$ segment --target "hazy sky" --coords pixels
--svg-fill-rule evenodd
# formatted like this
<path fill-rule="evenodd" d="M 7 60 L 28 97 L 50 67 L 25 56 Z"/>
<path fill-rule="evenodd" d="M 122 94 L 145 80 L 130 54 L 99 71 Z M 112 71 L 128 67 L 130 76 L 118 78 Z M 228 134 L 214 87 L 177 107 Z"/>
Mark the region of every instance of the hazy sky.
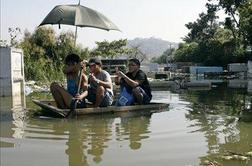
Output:
<path fill-rule="evenodd" d="M 112 31 L 107 32 L 102 30 L 91 28 L 79 28 L 77 42 L 83 44 L 83 46 L 94 47 L 95 45 L 95 41 L 112 40 L 123 38 L 132 39 L 136 37 L 140 37 L 144 38 L 153 37 L 159 38 L 173 42 L 182 42 L 181 38 L 185 36 L 188 32 L 187 28 L 184 25 L 189 22 L 194 21 L 198 18 L 199 13 L 206 11 L 205 4 L 207 0 L 81 0 L 81 5 L 91 8 L 100 12 L 106 16 L 119 27 L 122 32 Z M 26 28 L 31 32 L 33 32 L 46 16 L 56 5 L 67 4 L 77 4 L 79 0 L 1 0 L 1 33 L 0 38 L 3 40 L 9 40 L 8 27 L 20 27 L 23 32 Z M 47 25 L 53 27 L 57 32 L 61 31 L 65 31 L 70 29 L 74 31 L 74 28 L 70 26 L 66 26 L 62 25 L 59 31 L 58 26 Z"/>

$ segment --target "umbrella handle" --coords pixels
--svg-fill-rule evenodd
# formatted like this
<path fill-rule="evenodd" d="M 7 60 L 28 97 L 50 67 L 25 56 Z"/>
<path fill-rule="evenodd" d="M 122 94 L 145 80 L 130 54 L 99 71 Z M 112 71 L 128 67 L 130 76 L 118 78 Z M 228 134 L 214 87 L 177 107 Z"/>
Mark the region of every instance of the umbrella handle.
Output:
<path fill-rule="evenodd" d="M 61 29 L 61 24 L 60 24 L 63 19 L 64 18 L 62 18 L 58 21 L 59 29 Z"/>
<path fill-rule="evenodd" d="M 76 46 L 77 34 L 77 25 L 75 28 L 75 33 L 74 42 L 74 46 Z"/>
<path fill-rule="evenodd" d="M 80 90 L 81 83 L 82 79 L 83 69 L 82 67 L 81 70 L 79 72 L 79 80 L 78 85 L 77 94 L 79 94 Z"/>
<path fill-rule="evenodd" d="M 80 100 L 76 100 L 76 98 L 71 105 L 70 108 L 70 110 L 65 117 L 67 118 L 74 112 L 76 112 L 76 108 L 79 101 Z M 79 72 L 79 79 L 77 93 L 78 95 L 80 93 L 80 89 L 82 80 L 83 68 L 81 68 L 81 70 Z"/>

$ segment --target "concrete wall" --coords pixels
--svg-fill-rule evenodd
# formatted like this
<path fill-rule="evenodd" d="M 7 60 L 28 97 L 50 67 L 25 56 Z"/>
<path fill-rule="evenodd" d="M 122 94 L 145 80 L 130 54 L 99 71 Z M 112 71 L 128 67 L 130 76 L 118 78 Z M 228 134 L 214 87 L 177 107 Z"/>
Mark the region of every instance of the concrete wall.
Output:
<path fill-rule="evenodd" d="M 0 95 L 3 96 L 10 96 L 11 92 L 12 94 L 11 87 L 12 82 L 11 77 L 11 63 L 10 48 L 0 48 Z"/>
<path fill-rule="evenodd" d="M 247 72 L 247 76 L 248 78 L 252 78 L 252 61 L 248 61 L 247 66 L 247 70 L 248 68 Z"/>
<path fill-rule="evenodd" d="M 252 93 L 252 80 L 248 80 L 248 84 L 247 91 L 248 93 Z"/>
<path fill-rule="evenodd" d="M 24 75 L 24 67 L 23 52 L 21 49 L 17 49 L 8 47 L 0 47 L 0 96 L 13 96 L 22 94 L 24 91 L 24 86 L 25 82 Z"/>
<path fill-rule="evenodd" d="M 190 74 L 197 74 L 212 73 L 218 73 L 223 72 L 223 67 L 206 66 L 190 66 Z"/>
<path fill-rule="evenodd" d="M 247 70 L 247 64 L 245 63 L 230 63 L 232 64 L 228 64 L 228 71 L 231 72 L 246 72 Z"/>
<path fill-rule="evenodd" d="M 231 88 L 247 88 L 248 84 L 248 81 L 246 80 L 236 79 L 232 79 L 234 80 L 228 80 L 228 87 Z"/>

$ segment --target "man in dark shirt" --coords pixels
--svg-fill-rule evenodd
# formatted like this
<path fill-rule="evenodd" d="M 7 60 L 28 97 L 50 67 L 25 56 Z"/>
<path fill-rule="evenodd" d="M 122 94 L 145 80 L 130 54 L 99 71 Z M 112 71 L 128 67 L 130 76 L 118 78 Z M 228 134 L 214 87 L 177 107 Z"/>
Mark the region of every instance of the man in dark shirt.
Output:
<path fill-rule="evenodd" d="M 142 104 L 149 104 L 151 99 L 152 99 L 151 89 L 145 73 L 141 70 L 140 69 L 140 62 L 138 59 L 134 58 L 132 59 L 130 59 L 129 62 L 128 66 L 129 70 L 128 73 L 125 74 L 117 69 L 116 68 L 116 73 L 117 77 L 115 78 L 115 82 L 117 85 L 121 85 L 121 87 L 125 87 L 126 88 L 128 92 L 132 93 L 135 98 L 137 103 Z"/>

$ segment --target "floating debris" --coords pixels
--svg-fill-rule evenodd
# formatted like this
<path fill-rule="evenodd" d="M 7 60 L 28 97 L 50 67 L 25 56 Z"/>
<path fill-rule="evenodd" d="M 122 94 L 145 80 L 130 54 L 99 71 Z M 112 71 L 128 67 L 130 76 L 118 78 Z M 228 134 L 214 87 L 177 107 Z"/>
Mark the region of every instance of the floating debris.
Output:
<path fill-rule="evenodd" d="M 232 160 L 234 158 L 231 156 L 223 156 L 220 158 L 227 160 Z"/>
<path fill-rule="evenodd" d="M 27 83 L 26 81 L 25 90 L 25 95 L 28 96 L 30 94 L 34 92 L 50 92 L 50 90 L 49 85 L 45 84 L 41 85 L 37 85 L 35 81 L 28 81 Z"/>
<path fill-rule="evenodd" d="M 27 96 L 33 92 L 32 88 L 26 85 L 25 88 L 25 95 Z"/>
<path fill-rule="evenodd" d="M 218 163 L 215 161 L 206 160 L 203 162 L 203 166 L 218 166 Z"/>
<path fill-rule="evenodd" d="M 230 151 L 227 151 L 228 155 L 225 155 L 221 157 L 222 159 L 229 160 L 240 160 L 245 161 L 243 160 L 248 160 L 251 158 L 247 157 L 251 155 L 252 157 L 252 152 L 243 153 L 239 153 Z"/>
<path fill-rule="evenodd" d="M 223 156 L 220 158 L 227 160 L 242 160 L 242 161 L 250 159 L 248 157 L 241 155 L 225 155 L 227 156 Z"/>
<path fill-rule="evenodd" d="M 247 156 L 248 156 L 252 157 L 252 150 L 251 152 L 247 152 L 246 155 Z"/>

